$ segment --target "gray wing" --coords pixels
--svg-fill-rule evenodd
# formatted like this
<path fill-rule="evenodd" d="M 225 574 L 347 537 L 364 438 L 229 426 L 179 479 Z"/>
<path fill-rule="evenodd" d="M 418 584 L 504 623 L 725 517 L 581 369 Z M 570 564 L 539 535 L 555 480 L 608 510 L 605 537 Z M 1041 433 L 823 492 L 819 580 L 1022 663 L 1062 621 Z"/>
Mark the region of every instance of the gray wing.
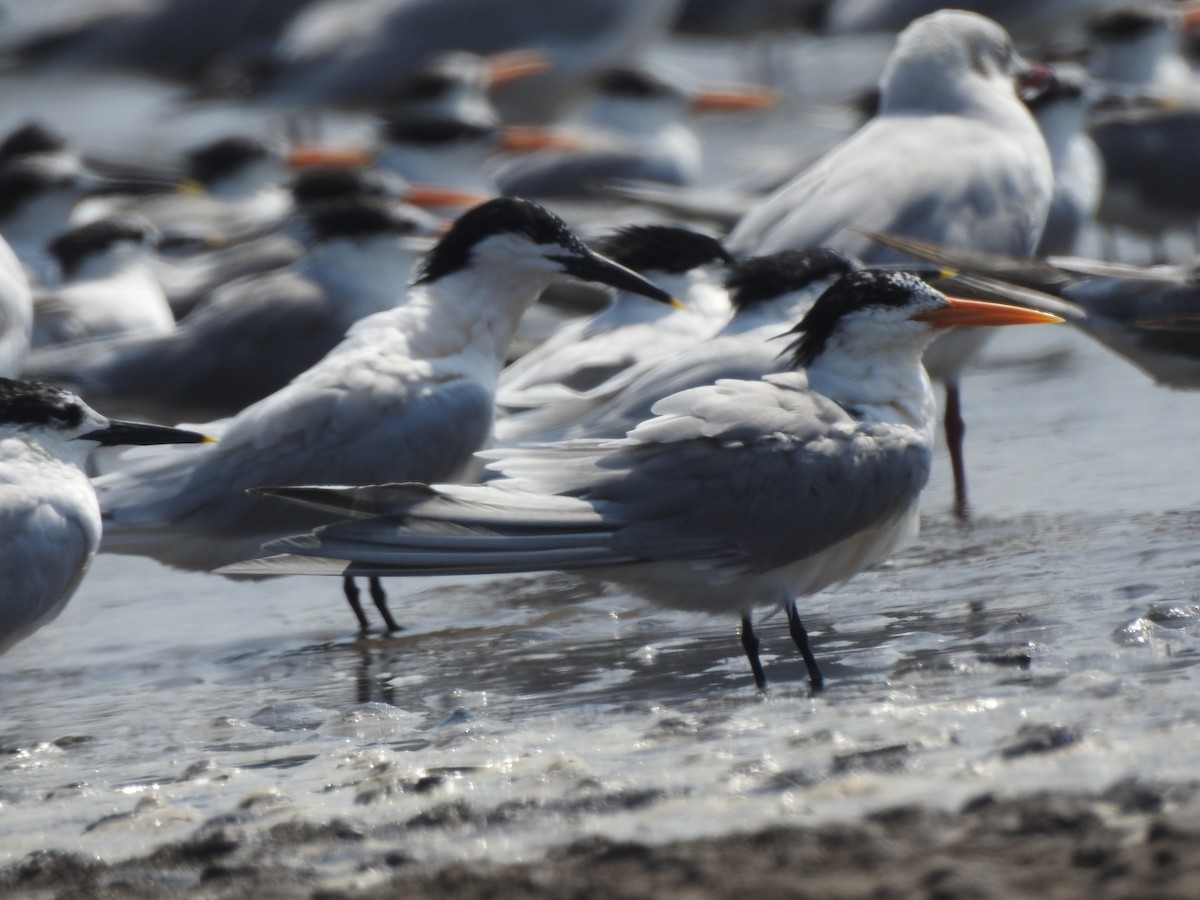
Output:
<path fill-rule="evenodd" d="M 1022 144 L 995 129 L 955 117 L 927 116 L 916 122 L 891 116 L 875 119 L 809 169 L 749 212 L 726 241 L 733 254 L 758 254 L 823 245 L 856 255 L 866 263 L 902 261 L 905 257 L 882 249 L 852 228 L 902 234 L 942 243 L 1024 255 L 1033 251 L 1045 221 L 1051 197 L 1051 177 L 1047 158 L 1044 171 L 1033 163 Z"/>
<path fill-rule="evenodd" d="M 95 549 L 79 523 L 61 514 L 53 505 L 33 496 L 19 486 L 8 485 L 0 489 L 0 504 L 4 508 L 0 520 L 0 652 L 49 622 L 60 613 L 74 592 Z"/>
<path fill-rule="evenodd" d="M 348 559 L 380 574 L 510 571 L 604 565 L 651 560 L 692 559 L 758 572 L 803 559 L 863 530 L 885 524 L 912 505 L 929 475 L 929 436 L 912 428 L 858 423 L 845 410 L 803 389 L 803 376 L 782 376 L 770 382 L 725 382 L 672 396 L 658 406 L 660 414 L 620 441 L 582 441 L 488 453 L 506 478 L 486 486 L 384 489 L 390 493 L 371 508 L 388 510 L 385 516 L 355 519 L 268 546 L 269 551 Z"/>
<path fill-rule="evenodd" d="M 115 525 L 143 529 L 170 527 L 219 535 L 223 528 L 238 534 L 270 533 L 285 534 L 296 529 L 294 516 L 278 503 L 244 493 L 250 488 L 264 485 L 329 483 L 338 484 L 449 480 L 455 478 L 490 434 L 492 407 L 491 391 L 476 382 L 461 379 L 430 386 L 378 406 L 365 405 L 358 395 L 339 389 L 287 391 L 274 395 L 268 408 L 258 404 L 239 416 L 219 444 L 197 446 L 192 453 L 167 452 L 133 467 L 105 475 L 94 481 L 106 519 Z"/>
<path fill-rule="evenodd" d="M 928 477 L 931 456 L 927 435 L 909 427 L 858 422 L 839 406 L 812 392 L 791 389 L 799 377 L 786 375 L 762 382 L 727 382 L 674 395 L 654 407 L 659 416 L 629 433 L 627 478 L 606 481 L 595 496 L 629 524 L 619 535 L 615 547 L 634 549 L 653 558 L 687 556 L 719 559 L 752 570 L 769 569 L 810 556 L 859 532 L 886 523 L 913 504 Z"/>
<path fill-rule="evenodd" d="M 344 325 L 319 285 L 291 273 L 277 273 L 229 286 L 218 301 L 201 308 L 169 334 L 95 341 L 33 353 L 26 367 L 28 376 L 81 389 L 94 404 L 116 414 L 174 421 L 229 416 L 281 388 L 328 353 L 343 337 Z"/>

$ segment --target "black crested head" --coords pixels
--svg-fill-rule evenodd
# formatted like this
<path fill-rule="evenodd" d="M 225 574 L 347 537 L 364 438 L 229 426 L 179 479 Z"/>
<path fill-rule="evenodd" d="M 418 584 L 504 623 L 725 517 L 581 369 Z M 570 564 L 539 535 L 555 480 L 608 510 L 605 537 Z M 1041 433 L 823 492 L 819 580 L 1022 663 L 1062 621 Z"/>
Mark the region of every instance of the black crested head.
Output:
<path fill-rule="evenodd" d="M 1110 39 L 1135 38 L 1154 30 L 1169 27 L 1171 11 L 1167 8 L 1146 4 L 1141 5 L 1125 7 L 1093 20 L 1088 30 L 1095 36 Z"/>
<path fill-rule="evenodd" d="M 39 122 L 31 121 L 13 130 L 0 144 L 0 163 L 31 154 L 56 152 L 65 149 L 67 145 L 66 139 L 60 135 L 51 131 Z"/>
<path fill-rule="evenodd" d="M 212 142 L 194 150 L 187 154 L 187 169 L 191 177 L 204 184 L 208 184 L 234 173 L 247 164 L 268 158 L 271 154 L 265 142 L 256 138 L 245 136 L 230 136 Z"/>
<path fill-rule="evenodd" d="M 388 202 L 368 197 L 359 197 L 322 205 L 314 209 L 308 216 L 308 222 L 314 236 L 319 240 L 329 240 L 339 238 L 363 239 L 376 236 L 413 234 L 418 224 L 410 218 L 396 212 Z"/>
<path fill-rule="evenodd" d="M 683 94 L 682 88 L 667 78 L 641 68 L 631 67 L 613 67 L 599 72 L 592 81 L 597 92 L 608 95 L 641 98 L 676 96 Z"/>
<path fill-rule="evenodd" d="M 384 120 L 381 130 L 388 140 L 395 143 L 438 146 L 460 142 L 477 141 L 492 138 L 498 134 L 499 121 L 476 121 L 454 118 L 427 118 L 398 115 Z"/>
<path fill-rule="evenodd" d="M 800 250 L 790 250 L 751 258 L 737 263 L 731 270 L 725 282 L 735 309 L 748 309 L 786 294 L 806 288 L 816 282 L 854 271 L 860 267 L 857 262 L 845 254 L 825 247 Z"/>
<path fill-rule="evenodd" d="M 495 235 L 509 233 L 526 237 L 535 244 L 556 245 L 569 253 L 587 254 L 587 250 L 562 219 L 538 204 L 521 198 L 499 197 L 464 212 L 425 257 L 416 284 L 428 284 L 468 267 L 474 247 L 482 241 Z"/>
<path fill-rule="evenodd" d="M 417 105 L 438 101 L 455 93 L 461 87 L 473 84 L 481 88 L 485 87 L 487 64 L 484 58 L 472 52 L 460 50 L 453 50 L 436 54 L 423 60 L 415 71 L 399 80 L 386 94 L 387 105 Z"/>
<path fill-rule="evenodd" d="M 21 425 L 77 428 L 84 420 L 85 408 L 79 398 L 71 393 L 44 383 L 18 380 L 0 377 L 0 425 Z"/>
<path fill-rule="evenodd" d="M 394 193 L 388 179 L 378 170 L 355 167 L 319 167 L 298 172 L 292 180 L 290 188 L 294 200 L 300 207 L 364 197 L 386 197 Z"/>
<path fill-rule="evenodd" d="M 84 261 L 91 255 L 103 252 L 119 242 L 146 243 L 151 235 L 149 223 L 127 216 L 115 216 L 109 218 L 99 219 L 69 230 L 57 236 L 48 246 L 48 250 L 58 261 L 64 277 L 72 277 Z"/>
<path fill-rule="evenodd" d="M 662 225 L 636 225 L 623 228 L 599 240 L 595 245 L 601 253 L 635 271 L 655 271 L 674 274 L 680 274 L 710 263 L 733 265 L 736 261 L 716 238 L 682 227 Z"/>
<path fill-rule="evenodd" d="M 931 290 L 921 279 L 910 273 L 873 269 L 852 272 L 840 278 L 824 291 L 798 325 L 790 331 L 800 336 L 784 350 L 793 352 L 792 363 L 795 368 L 807 367 L 818 357 L 841 322 L 847 315 L 868 308 L 899 308 L 911 303 L 915 292 Z"/>

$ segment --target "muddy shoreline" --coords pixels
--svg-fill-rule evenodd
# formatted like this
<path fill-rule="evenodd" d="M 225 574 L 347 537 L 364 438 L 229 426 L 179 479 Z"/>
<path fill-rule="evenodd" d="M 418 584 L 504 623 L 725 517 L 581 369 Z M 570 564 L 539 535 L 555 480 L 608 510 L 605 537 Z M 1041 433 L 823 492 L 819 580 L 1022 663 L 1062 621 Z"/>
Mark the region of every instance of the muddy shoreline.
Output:
<path fill-rule="evenodd" d="M 209 822 L 181 841 L 163 845 L 146 856 L 109 864 L 70 853 L 49 851 L 32 854 L 0 871 L 0 892 L 6 897 L 187 897 L 219 899 L 245 897 L 381 898 L 399 896 L 439 897 L 690 898 L 720 897 L 923 898 L 1177 898 L 1200 897 L 1200 782 L 1157 784 L 1126 780 L 1097 795 L 1042 792 L 1013 798 L 981 794 L 955 813 L 913 805 L 888 808 L 848 823 L 827 823 L 810 827 L 776 827 L 720 837 L 656 844 L 591 837 L 550 850 L 542 859 L 514 864 L 456 862 L 431 868 L 406 853 L 405 830 L 422 827 L 421 823 L 395 823 L 393 849 L 363 857 L 356 877 L 324 878 L 304 857 L 350 852 L 368 836 L 362 827 L 348 820 L 283 823 L 253 837 L 241 832 L 234 815 Z M 464 804 L 457 812 L 468 819 L 475 812 Z"/>

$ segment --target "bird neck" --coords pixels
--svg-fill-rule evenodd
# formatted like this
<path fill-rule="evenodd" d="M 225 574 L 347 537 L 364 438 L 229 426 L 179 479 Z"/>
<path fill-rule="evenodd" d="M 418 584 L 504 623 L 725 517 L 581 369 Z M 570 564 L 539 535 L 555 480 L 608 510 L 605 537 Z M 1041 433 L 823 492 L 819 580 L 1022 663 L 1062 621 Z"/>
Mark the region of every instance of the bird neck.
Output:
<path fill-rule="evenodd" d="M 35 470 L 42 473 L 52 470 L 58 470 L 62 473 L 57 477 L 72 481 L 77 480 L 88 483 L 82 469 L 86 464 L 88 446 L 81 442 L 60 440 L 49 434 L 45 440 L 35 440 L 19 435 L 10 435 L 0 439 L 0 483 L 29 483 L 29 472 Z"/>
<path fill-rule="evenodd" d="M 880 348 L 855 346 L 852 352 L 842 352 L 835 338 L 807 369 L 810 387 L 846 408 L 854 410 L 858 417 L 875 421 L 906 425 L 927 432 L 932 440 L 936 408 L 936 403 L 929 378 L 921 362 L 922 347 L 898 348 L 891 346 L 885 352 Z"/>
<path fill-rule="evenodd" d="M 445 276 L 434 283 L 417 287 L 404 308 L 411 308 L 410 327 L 407 336 L 415 355 L 437 355 L 460 353 L 477 356 L 498 373 L 507 355 L 522 314 L 534 303 L 552 279 L 545 274 L 467 270 Z"/>

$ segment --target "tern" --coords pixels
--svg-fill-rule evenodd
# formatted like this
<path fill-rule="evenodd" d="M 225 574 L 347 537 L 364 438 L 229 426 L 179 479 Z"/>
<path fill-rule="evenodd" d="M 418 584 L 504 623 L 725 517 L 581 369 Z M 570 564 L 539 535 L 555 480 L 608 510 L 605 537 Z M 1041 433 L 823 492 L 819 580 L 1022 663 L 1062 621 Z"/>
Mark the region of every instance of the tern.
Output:
<path fill-rule="evenodd" d="M 1090 101 L 1088 95 L 1089 80 L 1085 71 L 1078 66 L 1056 65 L 1049 83 L 1026 101 L 1046 141 L 1050 154 L 1054 178 L 1054 188 L 1047 221 L 1036 251 L 1037 256 L 1066 254 L 1073 252 L 1084 228 L 1094 222 L 1103 191 L 1104 165 L 1098 149 L 1086 130 Z"/>
<path fill-rule="evenodd" d="M 686 389 L 714 383 L 719 379 L 753 379 L 786 370 L 788 362 L 778 339 L 806 313 L 818 296 L 837 279 L 859 267 L 856 261 L 835 251 L 821 249 L 785 251 L 739 262 L 731 266 L 724 284 L 734 308 L 733 317 L 710 339 L 683 347 L 666 358 L 648 358 L 594 389 L 573 394 L 497 422 L 497 443 L 504 446 L 579 438 L 620 438 L 650 416 L 653 405 L 660 399 Z"/>
<path fill-rule="evenodd" d="M 333 350 L 356 320 L 392 307 L 401 300 L 428 241 L 415 236 L 422 224 L 378 199 L 359 199 L 315 207 L 305 218 L 310 240 L 305 256 L 289 268 L 238 280 L 214 291 L 210 298 L 168 333 L 131 335 L 32 352 L 25 369 L 28 376 L 86 392 L 95 404 L 121 414 L 167 422 L 196 421 L 231 416 L 282 387 Z"/>
<path fill-rule="evenodd" d="M 207 440 L 203 434 L 171 428 L 108 419 L 89 407 L 74 394 L 43 384 L 0 377 L 0 535 L 0 653 L 58 617 L 79 584 L 100 542 L 101 520 L 98 502 L 84 469 L 89 451 L 100 446 L 131 444 L 197 443 Z"/>
<path fill-rule="evenodd" d="M 1193 267 L 1173 266 L 1144 267 L 1063 256 L 1044 261 L 953 249 L 895 236 L 873 235 L 878 239 L 920 258 L 954 268 L 958 280 L 990 298 L 1049 310 L 1134 364 L 1158 384 L 1179 389 L 1200 389 L 1200 278 Z"/>
<path fill-rule="evenodd" d="M 605 70 L 595 75 L 590 101 L 561 127 L 565 146 L 522 156 L 501 168 L 496 179 L 503 194 L 536 197 L 593 197 L 604 194 L 610 181 L 650 182 L 673 185 L 690 185 L 700 181 L 702 169 L 701 139 L 685 119 L 688 112 L 760 110 L 773 105 L 773 96 L 763 90 L 692 88 L 665 74 L 643 68 L 625 66 Z"/>
<path fill-rule="evenodd" d="M 326 357 L 278 391 L 246 409 L 221 427 L 221 444 L 139 460 L 94 480 L 106 521 L 105 551 L 147 555 L 182 569 L 206 570 L 259 554 L 262 541 L 295 531 L 292 512 L 244 491 L 268 483 L 419 481 L 454 480 L 473 463 L 473 455 L 491 436 L 496 381 L 521 315 L 550 283 L 565 277 L 589 280 L 672 303 L 671 296 L 642 277 L 586 248 L 560 218 L 530 201 L 498 197 L 463 214 L 424 259 L 413 289 L 398 307 L 361 319 Z M 364 631 L 368 623 L 349 579 L 347 596 Z M 390 630 L 396 630 L 376 582 L 371 590 Z"/>
<path fill-rule="evenodd" d="M 756 206 L 739 222 L 726 243 L 736 256 L 824 245 L 853 255 L 868 263 L 903 261 L 903 257 L 870 241 L 859 229 L 903 234 L 943 244 L 1021 255 L 1033 253 L 1044 227 L 1054 186 L 1049 151 L 1034 119 L 1017 94 L 1018 82 L 1033 89 L 1047 80 L 1045 67 L 1031 67 L 1018 56 L 1007 33 L 995 22 L 973 13 L 948 10 L 920 18 L 899 35 L 881 78 L 879 114 L 814 165 Z M 968 512 L 959 383 L 962 370 L 986 338 L 987 332 L 963 330 L 931 345 L 925 361 L 933 377 L 946 385 L 945 428 L 954 474 L 956 515 L 964 519 Z"/>
<path fill-rule="evenodd" d="M 502 407 L 527 408 L 544 405 L 548 396 L 594 390 L 634 365 L 662 358 L 712 335 L 730 315 L 729 301 L 719 280 L 733 259 L 716 238 L 678 226 L 640 225 L 621 229 L 597 242 L 597 248 L 610 258 L 650 278 L 680 300 L 687 310 L 675 310 L 634 293 L 617 293 L 607 307 L 593 315 L 568 322 L 538 346 L 507 367 L 501 373 L 497 401 Z"/>
<path fill-rule="evenodd" d="M 947 298 L 910 273 L 862 271 L 845 275 L 824 292 L 798 326 L 791 352 L 793 371 L 759 380 L 728 380 L 674 394 L 654 406 L 655 415 L 617 441 L 574 441 L 489 453 L 502 478 L 485 485 L 389 485 L 355 488 L 265 487 L 258 492 L 357 516 L 265 547 L 284 556 L 258 561 L 244 571 L 316 571 L 394 575 L 513 572 L 571 568 L 620 585 L 651 602 L 668 608 L 740 615 L 742 642 L 759 689 L 766 686 L 750 615 L 758 605 L 783 605 L 815 691 L 824 683 L 796 605 L 797 597 L 821 590 L 888 556 L 918 529 L 918 499 L 929 474 L 936 405 L 920 354 L 941 328 L 956 325 L 990 325 L 1060 321 L 1057 317 L 1021 308 Z M 315 562 L 285 554 L 324 557 Z"/>
<path fill-rule="evenodd" d="M 324 0 L 314 3 L 286 27 L 272 54 L 277 73 L 267 91 L 274 99 L 308 105 L 368 105 L 376 107 L 398 81 L 435 54 L 454 49 L 489 54 L 532 48 L 547 51 L 554 64 L 551 71 L 506 91 L 505 102 L 548 113 L 579 89 L 590 74 L 608 65 L 632 59 L 666 33 L 679 7 L 678 0 L 577 0 L 567 5 L 530 0 L 367 0 L 347 6 L 342 0 Z"/>
<path fill-rule="evenodd" d="M 64 282 L 49 291 L 35 293 L 32 344 L 35 348 L 105 337 L 132 334 L 164 334 L 175 329 L 175 318 L 167 299 L 152 270 L 153 245 L 157 238 L 157 231 L 145 220 L 131 214 L 96 220 L 63 233 L 50 242 L 49 251 L 58 260 Z"/>
<path fill-rule="evenodd" d="M 1195 3 L 1141 3 L 1127 4 L 1091 21 L 1086 61 L 1088 72 L 1093 79 L 1129 86 L 1180 89 L 1195 86 L 1195 79 L 1190 65 L 1182 53 L 1183 34 L 1195 32 L 1200 22 L 1200 7 Z"/>

